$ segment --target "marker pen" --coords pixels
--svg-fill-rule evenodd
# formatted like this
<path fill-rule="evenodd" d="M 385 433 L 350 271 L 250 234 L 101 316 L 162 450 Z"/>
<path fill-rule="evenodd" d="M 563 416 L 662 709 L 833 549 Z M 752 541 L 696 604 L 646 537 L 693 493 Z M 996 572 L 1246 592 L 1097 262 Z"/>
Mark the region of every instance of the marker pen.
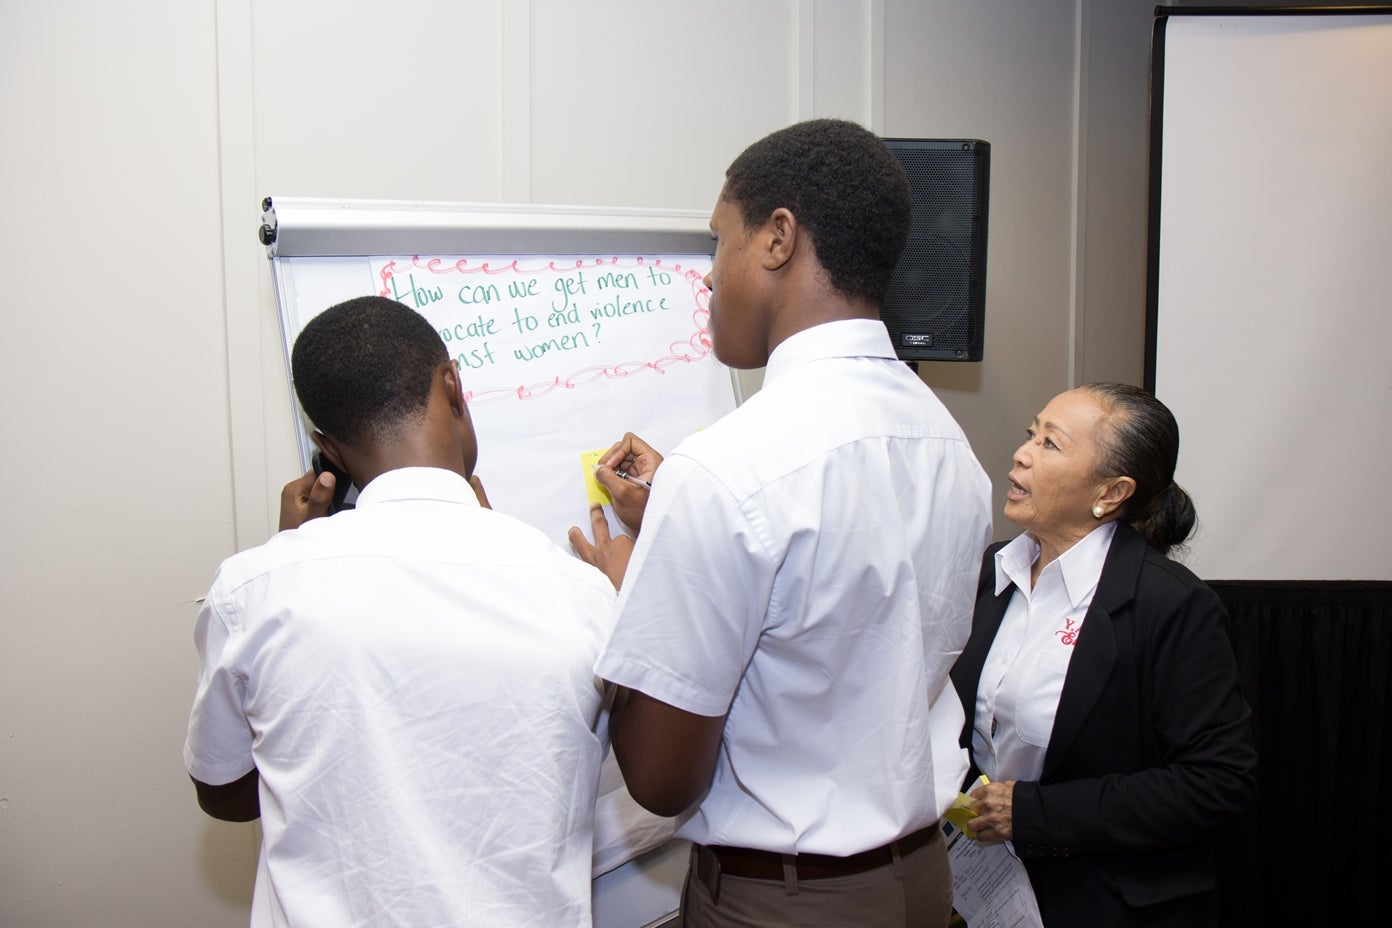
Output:
<path fill-rule="evenodd" d="M 619 470 L 615 470 L 615 474 L 622 479 L 640 486 L 650 491 L 652 487 L 651 483 L 636 476 L 632 475 L 625 471 Z"/>

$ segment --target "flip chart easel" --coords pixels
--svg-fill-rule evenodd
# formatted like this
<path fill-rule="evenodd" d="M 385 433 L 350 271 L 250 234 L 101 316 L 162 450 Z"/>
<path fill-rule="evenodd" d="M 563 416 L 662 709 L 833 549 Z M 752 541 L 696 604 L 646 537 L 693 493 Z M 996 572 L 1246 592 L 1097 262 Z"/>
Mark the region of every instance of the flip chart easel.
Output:
<path fill-rule="evenodd" d="M 372 293 L 395 299 L 421 312 L 436 328 L 459 367 L 480 447 L 477 469 L 494 508 L 529 522 L 568 550 L 567 529 L 588 524 L 589 499 L 581 458 L 633 431 L 663 451 L 735 408 L 740 381 L 712 355 L 707 328 L 709 294 L 703 284 L 713 249 L 705 212 L 273 197 L 264 200 L 261 239 L 271 263 L 289 378 L 289 354 L 297 335 L 314 315 L 343 300 Z M 629 797 L 611 757 L 602 773 L 595 837 L 595 920 L 598 928 L 637 928 L 675 911 L 684 870 L 684 842 L 670 842 L 675 823 L 646 813 Z M 296 418 L 301 464 L 307 469 L 313 448 L 303 412 Z"/>

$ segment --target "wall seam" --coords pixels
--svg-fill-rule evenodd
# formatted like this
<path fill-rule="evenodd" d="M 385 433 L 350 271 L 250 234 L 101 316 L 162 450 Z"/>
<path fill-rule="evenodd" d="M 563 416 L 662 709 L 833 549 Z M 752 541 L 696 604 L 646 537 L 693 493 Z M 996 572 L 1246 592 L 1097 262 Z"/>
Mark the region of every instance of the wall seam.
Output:
<path fill-rule="evenodd" d="M 1085 295 L 1086 265 L 1086 225 L 1087 173 L 1089 40 L 1088 15 L 1090 0 L 1077 0 L 1075 7 L 1075 37 L 1073 114 L 1074 118 L 1072 173 L 1073 196 L 1071 205 L 1068 352 L 1069 387 L 1082 383 L 1085 361 L 1086 303 Z"/>
<path fill-rule="evenodd" d="M 867 11 L 868 18 L 867 41 L 868 98 L 867 102 L 869 129 L 882 137 L 885 133 L 885 85 L 886 81 L 885 0 L 870 0 Z"/>
<path fill-rule="evenodd" d="M 531 99 L 531 33 L 530 26 L 531 2 L 519 3 L 514 0 L 499 0 L 500 8 L 501 51 L 500 68 L 501 103 L 500 122 L 500 171 L 499 184 L 500 198 L 503 202 L 528 203 L 532 202 Z"/>
<path fill-rule="evenodd" d="M 214 14 L 216 73 L 217 162 L 222 255 L 223 313 L 227 364 L 226 379 L 231 489 L 231 528 L 233 551 L 261 543 L 270 534 L 268 445 L 265 437 L 262 308 L 258 259 L 262 247 L 254 240 L 261 194 L 256 191 L 254 91 L 253 18 L 250 0 L 217 0 Z"/>

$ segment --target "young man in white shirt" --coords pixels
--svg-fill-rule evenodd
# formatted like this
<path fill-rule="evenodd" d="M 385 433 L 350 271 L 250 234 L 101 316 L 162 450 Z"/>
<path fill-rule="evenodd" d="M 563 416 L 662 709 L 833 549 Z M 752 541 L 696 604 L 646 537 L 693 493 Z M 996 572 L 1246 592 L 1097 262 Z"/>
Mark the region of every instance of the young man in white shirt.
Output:
<path fill-rule="evenodd" d="M 473 471 L 478 451 L 458 372 L 437 334 L 422 316 L 391 300 L 367 296 L 332 307 L 308 323 L 291 353 L 295 386 L 321 452 L 361 489 L 355 507 L 321 519 L 334 479 L 309 474 L 285 488 L 281 532 L 265 544 L 224 561 L 197 619 L 195 636 L 202 663 L 183 756 L 204 810 L 234 822 L 261 817 L 263 838 L 252 908 L 252 926 L 488 925 L 585 928 L 590 922 L 592 824 L 603 742 L 595 730 L 603 695 L 591 667 L 612 622 L 614 591 L 607 580 L 531 527 L 490 509 Z"/>
<path fill-rule="evenodd" d="M 687 815 L 677 834 L 693 841 L 692 872 L 682 899 L 683 928 L 739 925 L 946 926 L 951 912 L 951 880 L 939 819 L 957 792 L 968 763 L 957 739 L 965 716 L 947 675 L 968 636 L 979 560 L 989 536 L 989 483 L 958 425 L 925 384 L 897 356 L 878 311 L 908 233 L 912 207 L 905 173 L 880 139 L 853 123 L 817 119 L 775 133 L 749 147 L 731 166 L 710 223 L 717 245 L 710 275 L 710 333 L 717 359 L 738 369 L 765 367 L 762 389 L 725 418 L 685 440 L 666 459 L 630 433 L 605 456 L 597 475 L 638 537 L 611 536 L 602 510 L 592 510 L 593 545 L 575 528 L 571 544 L 620 586 L 619 617 L 595 671 L 619 687 L 609 731 L 632 796 L 655 813 Z M 651 482 L 651 489 L 614 475 L 616 467 Z"/>

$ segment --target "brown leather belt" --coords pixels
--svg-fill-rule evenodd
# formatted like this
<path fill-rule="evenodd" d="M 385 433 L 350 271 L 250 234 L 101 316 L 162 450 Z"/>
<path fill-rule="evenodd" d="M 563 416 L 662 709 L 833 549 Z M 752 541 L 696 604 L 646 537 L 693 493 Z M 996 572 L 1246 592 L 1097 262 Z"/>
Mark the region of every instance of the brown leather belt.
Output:
<path fill-rule="evenodd" d="M 939 825 L 935 823 L 889 844 L 845 857 L 807 853 L 787 856 L 790 863 L 794 863 L 798 880 L 826 879 L 854 874 L 891 864 L 896 849 L 901 857 L 909 854 L 927 844 L 939 831 Z M 703 846 L 697 850 L 709 851 L 719 861 L 719 874 L 745 878 L 783 881 L 784 877 L 783 863 L 785 855 L 775 852 L 724 846 Z"/>

